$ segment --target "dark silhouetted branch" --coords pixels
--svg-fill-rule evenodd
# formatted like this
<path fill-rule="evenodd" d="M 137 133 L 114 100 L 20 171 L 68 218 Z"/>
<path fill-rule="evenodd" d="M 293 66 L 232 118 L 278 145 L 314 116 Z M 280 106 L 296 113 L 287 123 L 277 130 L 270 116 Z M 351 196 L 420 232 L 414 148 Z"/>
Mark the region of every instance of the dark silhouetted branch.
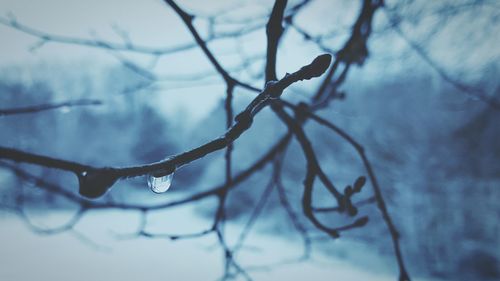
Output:
<path fill-rule="evenodd" d="M 302 109 L 301 113 L 308 115 L 309 118 L 330 129 L 339 135 L 355 148 L 361 159 L 366 169 L 374 190 L 377 205 L 388 228 L 391 235 L 392 240 L 400 272 L 399 280 L 402 281 L 410 280 L 410 279 L 405 266 L 399 244 L 399 235 L 397 230 L 393 223 L 386 206 L 385 201 L 383 198 L 381 190 L 371 164 L 366 155 L 363 147 L 348 134 L 347 133 L 330 122 L 314 114 Z M 297 110 L 298 110 L 298 107 L 290 106 Z"/>
<path fill-rule="evenodd" d="M 287 0 L 276 0 L 267 24 L 266 27 L 266 32 L 268 40 L 267 47 L 267 59 L 265 73 L 265 77 L 266 81 L 277 80 L 276 71 L 276 64 L 277 50 L 280 38 L 284 30 L 282 24 L 285 9 L 287 4 Z"/>
<path fill-rule="evenodd" d="M 103 195 L 118 179 L 139 176 L 153 173 L 167 175 L 172 173 L 180 166 L 187 164 L 208 154 L 226 147 L 233 142 L 245 131 L 250 128 L 254 117 L 270 100 L 279 98 L 285 89 L 292 84 L 300 80 L 309 79 L 320 76 L 326 69 L 329 64 L 331 57 L 328 55 L 323 55 L 318 57 L 310 64 L 274 83 L 268 84 L 264 90 L 252 101 L 248 107 L 235 118 L 235 124 L 228 129 L 224 135 L 189 151 L 175 155 L 163 161 L 146 165 L 123 168 L 115 168 L 109 167 L 101 168 L 97 168 L 72 162 L 25 152 L 10 148 L 0 147 L 0 158 L 29 163 L 60 169 L 73 172 L 78 176 L 80 185 L 79 191 L 81 195 L 91 198 L 95 198 Z"/>

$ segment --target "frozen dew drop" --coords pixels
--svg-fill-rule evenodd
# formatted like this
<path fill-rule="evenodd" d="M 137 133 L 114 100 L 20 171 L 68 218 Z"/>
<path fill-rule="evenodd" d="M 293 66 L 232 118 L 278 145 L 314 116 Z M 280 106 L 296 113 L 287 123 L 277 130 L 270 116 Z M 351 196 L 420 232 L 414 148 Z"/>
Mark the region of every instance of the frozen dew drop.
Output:
<path fill-rule="evenodd" d="M 163 193 L 167 191 L 170 187 L 172 182 L 173 177 L 173 173 L 169 173 L 171 174 L 163 175 L 156 175 L 150 174 L 148 177 L 148 185 L 154 193 Z"/>

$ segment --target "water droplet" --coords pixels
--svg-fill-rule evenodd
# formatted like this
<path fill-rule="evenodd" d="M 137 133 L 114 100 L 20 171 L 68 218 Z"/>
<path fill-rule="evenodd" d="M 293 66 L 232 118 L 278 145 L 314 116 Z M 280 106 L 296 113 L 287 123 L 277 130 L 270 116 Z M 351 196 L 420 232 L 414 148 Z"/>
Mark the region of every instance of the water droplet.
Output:
<path fill-rule="evenodd" d="M 163 193 L 167 191 L 170 187 L 172 182 L 173 177 L 173 173 L 169 173 L 171 174 L 163 175 L 156 175 L 150 174 L 148 177 L 148 185 L 154 193 Z"/>

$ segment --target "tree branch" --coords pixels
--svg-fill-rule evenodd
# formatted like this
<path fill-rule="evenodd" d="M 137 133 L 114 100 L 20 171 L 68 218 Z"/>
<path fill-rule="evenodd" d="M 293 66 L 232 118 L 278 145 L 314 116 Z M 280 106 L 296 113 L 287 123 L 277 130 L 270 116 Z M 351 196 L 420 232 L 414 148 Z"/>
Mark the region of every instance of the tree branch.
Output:
<path fill-rule="evenodd" d="M 267 85 L 265 89 L 252 101 L 248 107 L 235 118 L 235 124 L 230 127 L 224 135 L 189 151 L 172 156 L 163 161 L 145 165 L 122 168 L 114 168 L 110 167 L 98 168 L 69 161 L 62 160 L 21 151 L 11 148 L 0 147 L 0 158 L 29 163 L 50 167 L 73 172 L 78 176 L 80 186 L 79 191 L 81 195 L 91 198 L 96 198 L 103 195 L 118 179 L 133 177 L 154 173 L 156 175 L 167 175 L 172 173 L 180 166 L 187 164 L 208 154 L 226 147 L 236 140 L 245 131 L 250 128 L 254 117 L 259 111 L 273 99 L 279 98 L 285 89 L 295 82 L 320 76 L 326 69 L 331 59 L 331 55 L 323 55 L 317 57 L 312 63 L 291 74 L 286 75 L 284 78 L 272 84 Z"/>
<path fill-rule="evenodd" d="M 83 106 L 102 105 L 102 102 L 100 100 L 86 99 L 80 99 L 82 100 L 67 101 L 56 103 L 49 103 L 31 106 L 12 108 L 4 109 L 0 109 L 0 116 L 14 115 L 23 114 L 36 113 L 38 112 L 51 110 L 61 108 L 67 108 L 72 107 Z"/>

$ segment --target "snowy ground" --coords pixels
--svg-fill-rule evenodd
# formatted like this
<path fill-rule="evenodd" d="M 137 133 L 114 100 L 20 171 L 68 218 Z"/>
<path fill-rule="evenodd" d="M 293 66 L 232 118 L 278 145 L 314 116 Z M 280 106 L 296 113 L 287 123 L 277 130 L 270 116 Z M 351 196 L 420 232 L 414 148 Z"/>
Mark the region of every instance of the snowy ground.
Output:
<path fill-rule="evenodd" d="M 83 281 L 94 280 L 146 280 L 150 281 L 161 280 L 216 280 L 222 272 L 221 252 L 214 245 L 215 241 L 213 237 L 173 242 L 169 240 L 140 238 L 130 239 L 117 239 L 117 233 L 131 233 L 137 228 L 138 214 L 123 212 L 96 212 L 87 214 L 76 228 L 76 232 L 67 232 L 62 234 L 46 236 L 32 233 L 20 219 L 9 214 L 0 213 L 0 280 L 10 281 L 57 280 Z M 256 280 L 264 281 L 271 280 L 308 280 L 312 281 L 331 280 L 351 281 L 368 280 L 377 281 L 396 280 L 395 269 L 378 265 L 362 268 L 342 260 L 316 253 L 311 262 L 294 264 L 263 271 L 252 271 L 251 275 Z M 301 244 L 264 234 L 252 234 L 249 241 L 249 246 L 238 260 L 245 266 L 267 264 L 287 258 L 298 257 L 301 252 Z M 151 231 L 170 231 L 169 227 L 187 232 L 192 231 L 207 223 L 186 209 L 154 215 L 148 221 Z M 46 217 L 34 220 L 39 223 L 62 221 L 70 214 L 52 214 L 48 222 Z"/>

